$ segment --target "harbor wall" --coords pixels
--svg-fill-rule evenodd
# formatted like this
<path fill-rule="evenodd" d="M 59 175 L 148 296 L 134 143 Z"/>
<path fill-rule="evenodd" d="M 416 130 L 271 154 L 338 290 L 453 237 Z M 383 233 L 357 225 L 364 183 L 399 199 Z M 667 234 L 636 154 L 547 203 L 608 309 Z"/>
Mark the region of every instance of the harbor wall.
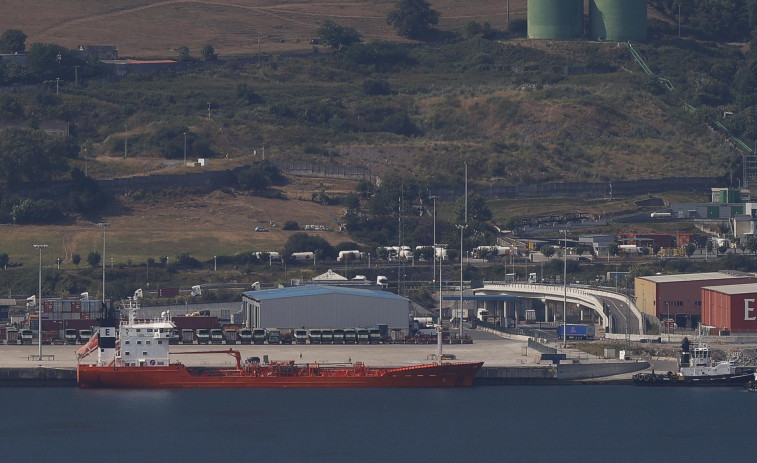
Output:
<path fill-rule="evenodd" d="M 67 387 L 76 386 L 76 370 L 68 368 L 54 368 L 35 367 L 31 368 L 0 368 L 0 387 L 35 386 L 46 386 Z"/>

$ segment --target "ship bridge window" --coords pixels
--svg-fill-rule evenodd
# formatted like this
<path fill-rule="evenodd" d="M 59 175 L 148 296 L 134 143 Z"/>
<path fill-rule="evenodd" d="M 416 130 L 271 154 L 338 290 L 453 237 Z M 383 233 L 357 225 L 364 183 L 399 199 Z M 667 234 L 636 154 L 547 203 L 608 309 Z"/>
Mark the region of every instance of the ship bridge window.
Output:
<path fill-rule="evenodd" d="M 141 331 L 141 329 L 137 328 L 136 331 L 138 333 L 142 332 Z"/>
<path fill-rule="evenodd" d="M 144 343 L 148 344 L 151 344 L 151 341 L 148 340 Z"/>
<path fill-rule="evenodd" d="M 128 344 L 126 345 L 130 344 L 130 341 L 129 340 L 125 340 L 124 343 L 124 344 Z"/>
<path fill-rule="evenodd" d="M 150 328 L 149 329 L 148 327 L 147 332 L 151 332 L 154 330 Z"/>
<path fill-rule="evenodd" d="M 142 342 L 143 341 L 139 340 L 138 339 L 137 344 L 141 344 Z"/>
<path fill-rule="evenodd" d="M 158 340 L 158 344 L 162 344 L 162 340 Z"/>
<path fill-rule="evenodd" d="M 130 352 L 128 351 L 127 351 L 123 354 L 126 356 L 130 356 Z"/>
<path fill-rule="evenodd" d="M 145 352 L 144 350 L 142 353 L 143 356 L 146 356 L 147 354 L 146 350 Z"/>

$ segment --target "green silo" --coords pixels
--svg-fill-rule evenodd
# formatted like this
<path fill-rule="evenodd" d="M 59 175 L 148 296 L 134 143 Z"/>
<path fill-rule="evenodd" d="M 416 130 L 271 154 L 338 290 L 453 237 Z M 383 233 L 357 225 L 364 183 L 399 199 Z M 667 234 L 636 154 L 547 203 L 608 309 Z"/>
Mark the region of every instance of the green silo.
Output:
<path fill-rule="evenodd" d="M 527 29 L 528 37 L 534 39 L 570 39 L 583 37 L 584 33 L 583 20 L 583 0 L 527 0 Z"/>
<path fill-rule="evenodd" d="M 643 41 L 647 39 L 647 0 L 589 0 L 589 40 L 626 41 Z"/>

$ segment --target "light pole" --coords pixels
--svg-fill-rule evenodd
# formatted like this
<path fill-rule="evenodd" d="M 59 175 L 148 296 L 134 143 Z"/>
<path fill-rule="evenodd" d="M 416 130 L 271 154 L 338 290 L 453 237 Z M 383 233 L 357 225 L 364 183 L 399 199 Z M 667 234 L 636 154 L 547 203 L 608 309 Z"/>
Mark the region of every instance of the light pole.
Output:
<path fill-rule="evenodd" d="M 677 4 L 678 8 L 678 36 L 680 39 L 681 35 L 681 4 L 679 3 Z"/>
<path fill-rule="evenodd" d="M 185 132 L 183 133 L 184 137 L 184 163 L 183 167 L 186 167 L 187 148 L 187 133 Z"/>
<path fill-rule="evenodd" d="M 460 231 L 460 296 L 459 321 L 459 332 L 460 338 L 462 341 L 463 333 L 463 325 L 462 321 L 463 315 L 463 242 L 464 230 L 468 226 L 464 224 L 456 225 L 456 226 Z"/>
<path fill-rule="evenodd" d="M 670 315 L 669 302 L 666 302 L 667 312 L 667 318 L 665 322 L 666 330 L 667 332 L 668 342 L 670 342 Z"/>
<path fill-rule="evenodd" d="M 41 361 L 42 359 L 42 291 L 41 287 L 42 281 L 42 250 L 49 246 L 46 244 L 35 244 L 33 245 L 39 252 L 39 275 L 38 298 L 38 347 L 39 345 L 38 360 Z"/>
<path fill-rule="evenodd" d="M 214 255 L 214 272 L 217 272 L 217 256 Z"/>
<path fill-rule="evenodd" d="M 432 197 L 433 201 L 433 256 L 432 260 L 433 260 L 432 283 L 434 282 L 436 273 L 436 233 L 436 196 Z"/>
<path fill-rule="evenodd" d="M 128 131 L 127 124 L 124 124 L 124 159 L 128 158 L 127 157 L 127 152 L 128 138 L 127 140 L 128 135 Z"/>
<path fill-rule="evenodd" d="M 103 229 L 103 245 L 102 268 L 102 301 L 105 305 L 105 270 L 106 266 L 105 261 L 105 251 L 106 235 L 106 231 L 110 224 L 106 222 L 101 222 L 97 224 Z"/>
<path fill-rule="evenodd" d="M 563 287 L 564 298 L 563 311 L 563 347 L 566 348 L 567 346 L 567 229 L 563 229 L 564 237 L 564 264 Z"/>

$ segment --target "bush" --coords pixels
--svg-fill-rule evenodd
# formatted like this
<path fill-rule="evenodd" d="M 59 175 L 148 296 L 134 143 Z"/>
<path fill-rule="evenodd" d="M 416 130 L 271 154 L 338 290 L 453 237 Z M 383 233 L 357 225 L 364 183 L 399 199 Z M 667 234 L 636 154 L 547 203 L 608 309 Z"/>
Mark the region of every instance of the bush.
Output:
<path fill-rule="evenodd" d="M 282 229 L 285 230 L 299 230 L 299 226 L 297 222 L 289 220 L 284 223 Z"/>

